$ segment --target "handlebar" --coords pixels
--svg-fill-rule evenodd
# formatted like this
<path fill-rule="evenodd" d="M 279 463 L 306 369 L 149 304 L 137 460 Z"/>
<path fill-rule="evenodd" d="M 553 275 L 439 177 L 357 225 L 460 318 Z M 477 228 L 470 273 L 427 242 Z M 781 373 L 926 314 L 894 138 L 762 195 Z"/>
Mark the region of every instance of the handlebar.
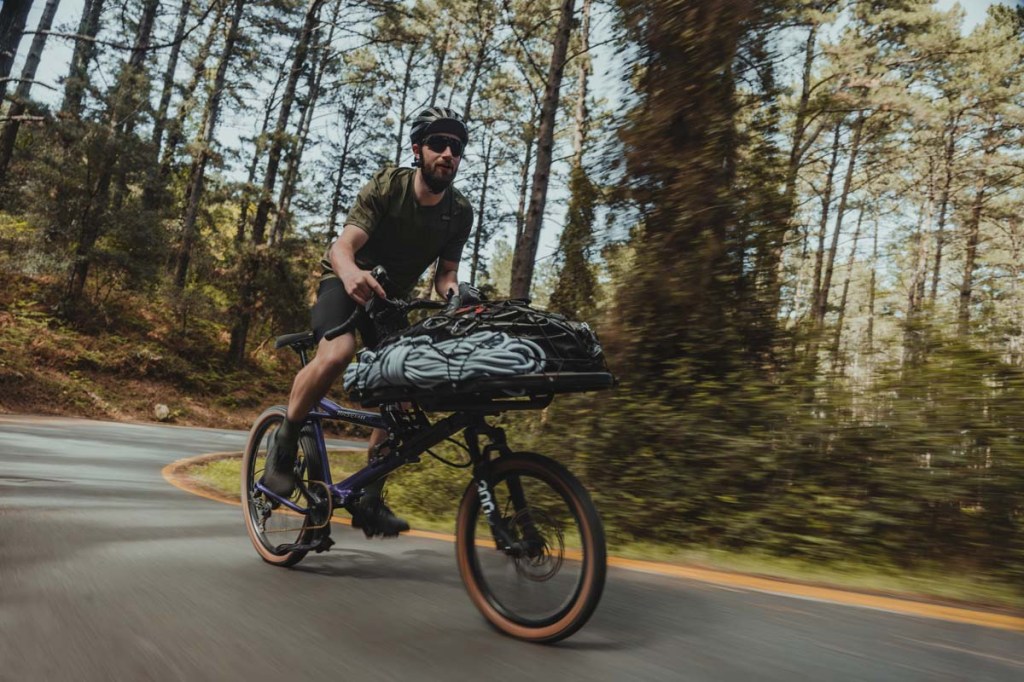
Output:
<path fill-rule="evenodd" d="M 402 313 L 422 309 L 434 309 L 439 310 L 445 308 L 448 304 L 444 302 L 426 299 L 415 299 L 411 301 L 404 301 L 396 299 L 388 299 L 372 298 L 365 307 L 361 306 L 357 307 L 345 322 L 327 331 L 323 338 L 331 340 L 353 330 L 359 319 L 360 315 L 369 315 L 372 319 L 384 314 L 395 313 Z"/>
<path fill-rule="evenodd" d="M 344 323 L 327 331 L 323 338 L 331 340 L 353 330 L 359 319 L 359 315 L 368 315 L 375 320 L 379 317 L 389 315 L 393 313 L 399 314 L 418 309 L 444 309 L 449 312 L 456 310 L 461 306 L 461 298 L 458 292 L 452 292 L 447 302 L 437 301 L 426 299 L 415 299 L 411 301 L 374 297 L 369 300 L 365 306 L 358 306 Z M 379 265 L 372 269 L 372 276 L 385 287 L 387 281 L 387 274 L 384 268 Z"/>

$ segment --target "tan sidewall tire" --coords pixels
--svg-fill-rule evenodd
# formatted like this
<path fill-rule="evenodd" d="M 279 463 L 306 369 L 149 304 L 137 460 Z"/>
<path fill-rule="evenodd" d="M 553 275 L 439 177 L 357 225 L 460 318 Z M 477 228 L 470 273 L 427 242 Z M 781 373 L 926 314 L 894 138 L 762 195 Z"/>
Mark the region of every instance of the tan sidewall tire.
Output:
<path fill-rule="evenodd" d="M 588 549 L 582 584 L 576 601 L 568 612 L 556 622 L 540 628 L 531 628 L 512 621 L 503 615 L 490 603 L 477 579 L 471 564 L 470 532 L 479 512 L 479 501 L 475 483 L 471 482 L 464 493 L 458 513 L 456 538 L 456 552 L 459 571 L 471 600 L 493 626 L 510 636 L 533 642 L 551 643 L 568 637 L 585 624 L 595 609 L 602 593 L 606 574 L 606 546 L 600 520 L 586 491 L 576 478 L 561 465 L 546 457 L 532 453 L 516 453 L 493 462 L 492 475 L 499 480 L 508 471 L 522 471 L 535 474 L 569 499 L 580 524 L 580 532 Z"/>
<path fill-rule="evenodd" d="M 270 424 L 285 419 L 286 409 L 282 406 L 274 406 L 264 411 L 256 420 L 251 429 L 242 460 L 241 473 L 241 491 L 242 511 L 248 535 L 254 547 L 264 561 L 276 566 L 285 567 L 294 565 L 303 559 L 307 552 L 298 550 L 279 555 L 273 553 L 261 542 L 259 534 L 253 523 L 250 513 L 248 497 L 249 477 L 252 464 L 252 459 Z M 305 538 L 307 533 L 303 532 L 301 537 Z"/>

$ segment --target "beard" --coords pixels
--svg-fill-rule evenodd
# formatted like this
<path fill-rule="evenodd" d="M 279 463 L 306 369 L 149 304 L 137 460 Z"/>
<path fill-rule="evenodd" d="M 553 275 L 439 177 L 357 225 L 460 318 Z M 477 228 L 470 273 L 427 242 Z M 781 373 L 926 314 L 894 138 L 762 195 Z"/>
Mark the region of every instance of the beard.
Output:
<path fill-rule="evenodd" d="M 425 183 L 429 189 L 434 194 L 441 194 L 449 187 L 456 174 L 455 167 L 449 168 L 440 165 L 440 160 L 434 162 L 431 166 L 424 164 L 421 168 Z"/>

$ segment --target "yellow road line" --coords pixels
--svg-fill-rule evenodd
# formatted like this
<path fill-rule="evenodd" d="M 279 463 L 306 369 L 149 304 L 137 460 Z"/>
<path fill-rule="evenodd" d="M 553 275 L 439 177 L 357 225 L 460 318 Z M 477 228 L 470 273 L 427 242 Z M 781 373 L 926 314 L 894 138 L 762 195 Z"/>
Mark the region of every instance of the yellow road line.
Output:
<path fill-rule="evenodd" d="M 856 592 L 696 567 L 617 557 L 608 557 L 608 564 L 613 567 L 680 579 L 690 580 L 772 594 L 885 611 L 903 615 L 908 615 L 1013 631 L 1024 632 L 1024 618 L 1012 615 Z M 238 452 L 226 453 L 212 453 L 176 461 L 163 468 L 162 475 L 171 484 L 185 491 L 211 500 L 239 505 L 239 500 L 207 488 L 203 488 L 184 472 L 189 467 L 209 461 L 238 456 Z M 449 542 L 455 542 L 454 536 L 444 533 L 411 529 L 406 535 Z M 342 525 L 351 525 L 347 519 L 333 518 L 332 522 Z"/>

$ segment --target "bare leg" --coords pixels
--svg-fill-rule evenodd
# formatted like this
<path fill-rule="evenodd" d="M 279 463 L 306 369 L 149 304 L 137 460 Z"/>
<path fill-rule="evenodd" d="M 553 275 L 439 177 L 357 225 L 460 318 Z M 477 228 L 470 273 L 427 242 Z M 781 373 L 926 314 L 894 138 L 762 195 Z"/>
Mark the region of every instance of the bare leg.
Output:
<path fill-rule="evenodd" d="M 272 437 L 269 447 L 263 480 L 268 489 L 281 496 L 289 496 L 294 488 L 293 468 L 295 464 L 301 425 L 312 407 L 325 395 L 333 383 L 343 372 L 355 354 L 355 340 L 353 334 L 346 334 L 331 341 L 321 340 L 315 358 L 298 372 L 293 383 L 285 420 Z"/>
<path fill-rule="evenodd" d="M 369 439 L 368 450 L 368 464 L 372 457 L 374 450 L 374 448 L 386 439 L 386 431 L 383 429 L 373 429 L 373 430 Z M 401 405 L 403 409 L 407 410 L 411 409 L 411 403 L 407 402 L 403 402 Z"/>
<path fill-rule="evenodd" d="M 353 334 L 346 334 L 331 341 L 321 340 L 313 360 L 298 372 L 293 383 L 287 411 L 287 422 L 279 432 L 279 436 L 287 428 L 290 437 L 297 438 L 296 426 L 304 420 L 311 409 L 327 392 L 351 361 L 355 353 L 355 339 Z M 354 527 L 363 529 L 367 536 L 382 535 L 386 537 L 395 536 L 409 529 L 407 522 L 395 516 L 383 501 L 382 494 L 385 478 L 365 487 L 365 493 L 358 509 L 352 510 Z M 386 438 L 386 432 L 382 429 L 374 429 L 370 438 L 369 451 Z M 272 481 L 269 473 L 264 476 L 265 484 L 269 485 Z M 284 469 L 290 472 L 290 466 L 285 465 Z M 289 490 L 291 483 L 290 478 L 287 483 Z"/>
<path fill-rule="evenodd" d="M 353 527 L 362 528 L 368 537 L 375 535 L 393 536 L 409 530 L 409 524 L 403 519 L 397 517 L 384 501 L 383 492 L 387 480 L 386 476 L 364 487 L 364 497 L 360 503 L 363 513 L 353 512 Z M 375 448 L 385 440 L 387 435 L 385 429 L 374 429 L 371 434 L 368 446 L 368 463 L 371 459 Z"/>
<path fill-rule="evenodd" d="M 373 429 L 369 439 L 368 450 L 368 462 L 372 455 L 375 447 L 385 440 L 386 436 L 386 431 L 383 429 Z"/>
<path fill-rule="evenodd" d="M 355 339 L 353 334 L 349 333 L 329 341 L 321 339 L 314 359 L 298 372 L 294 380 L 289 399 L 287 415 L 288 420 L 294 423 L 302 422 L 308 413 L 319 400 L 325 396 L 333 383 L 339 378 L 355 355 Z"/>

